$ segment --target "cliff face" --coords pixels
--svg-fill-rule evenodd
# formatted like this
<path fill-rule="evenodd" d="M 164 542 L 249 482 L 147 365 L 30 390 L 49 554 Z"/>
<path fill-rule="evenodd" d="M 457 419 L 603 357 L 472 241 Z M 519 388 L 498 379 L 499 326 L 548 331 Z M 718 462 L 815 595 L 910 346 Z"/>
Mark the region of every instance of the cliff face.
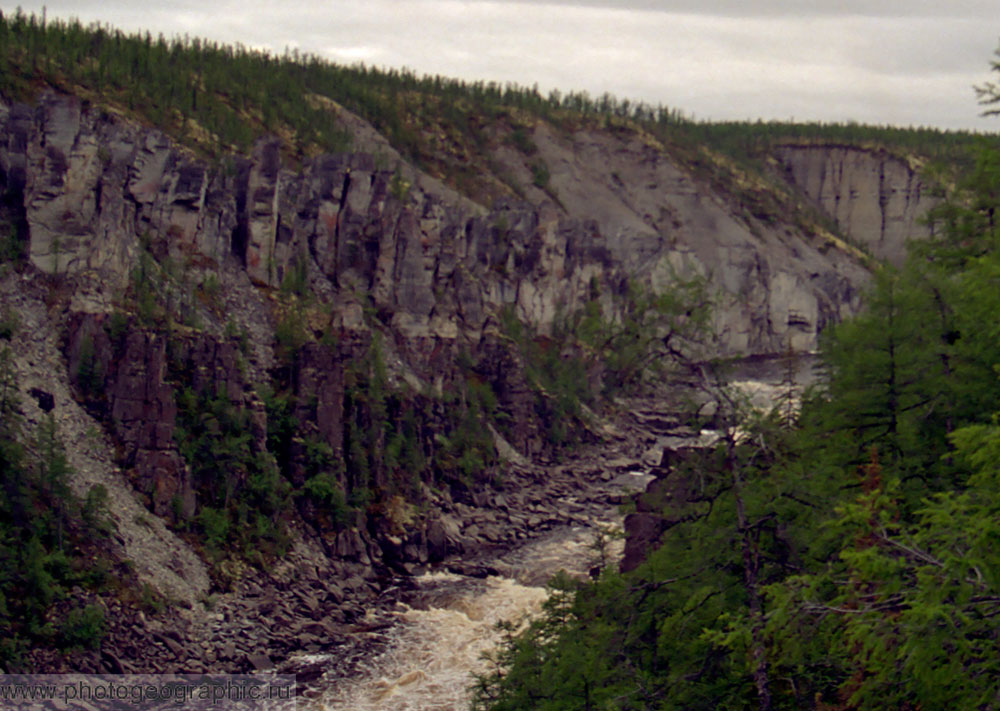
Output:
<path fill-rule="evenodd" d="M 777 352 L 789 341 L 798 349 L 812 348 L 819 330 L 854 309 L 865 273 L 849 256 L 784 224 L 766 224 L 740 213 L 676 166 L 661 148 L 634 135 L 580 131 L 567 137 L 541 124 L 532 137 L 552 175 L 544 192 L 531 187 L 525 204 L 496 206 L 491 211 L 459 200 L 410 169 L 387 168 L 370 154 L 323 156 L 294 172 L 282 167 L 276 144 L 261 144 L 250 158 L 209 165 L 185 154 L 160 134 L 83 107 L 77 100 L 49 95 L 37 108 L 5 107 L 1 115 L 7 143 L 0 157 L 11 190 L 22 190 L 32 264 L 44 272 L 64 274 L 97 273 L 106 284 L 125 285 L 144 240 L 160 255 L 215 264 L 236 261 L 252 284 L 278 287 L 295 264 L 307 263 L 312 277 L 337 294 L 336 307 L 342 318 L 357 320 L 361 300 L 369 297 L 394 330 L 408 337 L 455 338 L 458 332 L 479 333 L 500 306 L 513 303 L 524 320 L 546 331 L 557 313 L 580 305 L 593 278 L 608 286 L 634 276 L 662 290 L 677 276 L 708 275 L 720 293 L 716 324 L 722 350 L 734 354 Z M 515 156 L 499 154 L 513 172 L 524 169 Z"/>
<path fill-rule="evenodd" d="M 291 615 L 337 623 L 355 618 L 385 570 L 401 571 L 520 538 L 546 517 L 526 487 L 544 488 L 537 477 L 517 480 L 500 494 L 487 482 L 468 479 L 478 462 L 455 443 L 484 436 L 480 422 L 462 423 L 459 410 L 486 388 L 480 407 L 502 413 L 503 430 L 484 433 L 500 455 L 515 462 L 546 452 L 540 425 L 561 411 L 538 406 L 554 398 L 531 384 L 525 355 L 501 322 L 511 313 L 544 338 L 598 294 L 606 318 L 614 319 L 633 281 L 663 293 L 679 278 L 705 277 L 713 296 L 717 354 L 748 355 L 814 349 L 820 330 L 856 310 L 868 273 L 851 254 L 780 219 L 753 216 L 680 167 L 664 147 L 634 131 L 556 130 L 544 123 L 534 126 L 531 157 L 504 145 L 495 151 L 493 168 L 523 185 L 522 200 L 479 206 L 407 165 L 355 116 L 346 123 L 373 152 L 318 156 L 293 169 L 283 165 L 277 142 L 259 142 L 251 155 L 212 162 L 196 157 L 159 133 L 70 97 L 48 93 L 34 106 L 0 103 L 0 187 L 8 220 L 25 228 L 29 266 L 0 278 L 0 312 L 20 312 L 23 335 L 13 349 L 15 373 L 29 423 L 43 416 L 27 393 L 49 393 L 82 487 L 101 481 L 111 490 L 121 556 L 136 560 L 139 576 L 169 597 L 189 605 L 224 583 L 212 582 L 192 537 L 178 537 L 213 501 L 213 483 L 199 463 L 216 455 L 193 450 L 203 429 L 228 444 L 227 454 L 243 468 L 224 497 L 258 489 L 276 470 L 295 498 L 290 552 L 265 585 L 226 567 L 226 583 L 257 596 L 269 584 L 286 593 L 278 607 Z M 781 155 L 821 197 L 831 182 L 806 177 L 826 165 L 817 154 L 786 152 Z M 886 161 L 880 169 L 877 204 L 896 205 L 892 196 L 912 185 Z M 217 657 L 232 668 L 244 668 L 263 643 Z M 846 158 L 841 156 L 839 185 L 856 185 Z M 195 421 L 187 407 L 197 399 L 213 413 Z M 342 504 L 334 494 L 353 491 L 376 497 Z M 285 651 L 301 647 L 302 628 L 283 642 Z M 545 181 L 530 177 L 539 160 L 548 169 Z M 253 617 L 256 607 L 241 603 L 233 614 Z M 157 653 L 183 660 L 167 642 Z M 896 230 L 888 207 L 878 219 Z M 366 443 L 392 455 L 367 456 Z"/>
<path fill-rule="evenodd" d="M 927 238 L 931 229 L 921 221 L 937 201 L 931 193 L 930 188 L 910 164 L 883 151 L 836 145 L 801 145 L 789 144 L 777 147 L 776 154 L 789 181 L 799 188 L 851 238 L 866 247 L 876 256 L 899 266 L 905 258 L 905 245 L 908 240 Z"/>

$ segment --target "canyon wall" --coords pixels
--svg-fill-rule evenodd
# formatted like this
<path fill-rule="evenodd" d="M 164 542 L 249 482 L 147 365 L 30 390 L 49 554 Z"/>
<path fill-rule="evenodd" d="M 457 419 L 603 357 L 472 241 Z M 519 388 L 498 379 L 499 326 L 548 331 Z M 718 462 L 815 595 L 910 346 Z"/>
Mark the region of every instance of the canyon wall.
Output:
<path fill-rule="evenodd" d="M 883 150 L 841 145 L 788 143 L 777 147 L 775 153 L 788 180 L 801 190 L 857 244 L 862 245 L 874 255 L 898 266 L 904 261 L 906 241 L 924 239 L 931 234 L 931 228 L 922 220 L 938 201 L 916 166 Z"/>
<path fill-rule="evenodd" d="M 454 338 L 458 332 L 480 334 L 500 306 L 513 305 L 522 319 L 545 332 L 557 314 L 574 310 L 587 298 L 595 278 L 611 294 L 632 277 L 663 291 L 676 277 L 707 276 L 718 295 L 715 327 L 720 351 L 734 355 L 779 352 L 790 342 L 798 350 L 812 349 L 822 328 L 856 309 L 865 272 L 850 255 L 788 224 L 764 222 L 742 212 L 677 166 L 663 149 L 640 136 L 583 130 L 565 136 L 541 124 L 532 136 L 552 175 L 544 192 L 532 187 L 524 202 L 478 207 L 419 177 L 410 169 L 388 168 L 372 154 L 323 155 L 294 170 L 283 167 L 276 143 L 261 143 L 250 157 L 211 162 L 196 159 L 161 135 L 63 96 L 47 95 L 36 107 L 6 106 L 0 112 L 6 144 L 0 147 L 0 165 L 9 191 L 20 193 L 30 233 L 30 260 L 36 268 L 52 274 L 97 274 L 104 284 L 124 286 L 145 243 L 158 256 L 217 265 L 234 259 L 254 285 L 278 287 L 293 266 L 308 263 L 310 278 L 336 294 L 337 309 L 348 320 L 363 300 L 370 299 L 388 326 L 409 338 Z"/>
<path fill-rule="evenodd" d="M 166 636 L 155 653 L 182 662 L 189 645 L 211 637 L 212 654 L 229 669 L 266 664 L 267 652 L 308 648 L 333 625 L 360 618 L 363 602 L 390 578 L 455 555 L 507 543 L 559 518 L 541 500 L 538 472 L 520 471 L 518 462 L 547 455 L 538 403 L 555 398 L 530 383 L 529 366 L 504 320 L 513 314 L 550 349 L 561 322 L 597 298 L 606 319 L 616 319 L 635 283 L 662 294 L 682 279 L 703 278 L 714 303 L 710 355 L 750 356 L 813 350 L 823 329 L 856 311 L 869 274 L 854 253 L 790 220 L 753 214 L 681 166 L 664 146 L 636 131 L 559 130 L 540 122 L 530 135 L 549 177 L 533 184 L 525 157 L 502 145 L 492 159 L 524 186 L 522 197 L 478 206 L 400 159 L 362 127 L 374 151 L 312 157 L 293 167 L 283 161 L 278 142 L 263 140 L 250 155 L 208 159 L 181 148 L 160 132 L 72 97 L 48 92 L 33 105 L 0 102 L 0 188 L 6 220 L 26 238 L 27 267 L 0 273 L 0 312 L 17 312 L 24 331 L 13 345 L 14 372 L 29 426 L 51 409 L 67 437 L 80 488 L 101 481 L 111 489 L 120 556 L 137 561 L 139 578 L 187 609 L 197 624 L 179 651 Z M 211 483 L 178 443 L 195 428 L 223 430 L 230 415 L 240 430 L 232 440 L 257 464 L 277 464 L 297 500 L 288 556 L 256 581 L 233 561 L 206 565 L 190 527 L 211 496 Z M 505 426 L 486 433 L 511 465 L 506 484 L 489 481 L 375 461 L 364 475 L 342 464 L 367 430 L 384 429 L 374 416 L 391 419 L 428 461 L 459 439 L 455 410 L 486 385 Z M 883 160 L 876 179 L 866 156 L 787 151 L 780 156 L 810 196 L 864 194 L 844 215 L 858 229 L 882 225 L 872 247 L 892 258 L 906 217 L 917 212 L 913 176 Z M 242 620 L 269 608 L 259 643 L 231 648 L 224 620 L 196 615 L 199 599 L 230 587 L 240 593 L 230 608 Z M 349 512 L 321 510 L 302 493 L 326 450 L 337 488 L 375 491 L 375 500 L 353 504 Z M 359 362 L 376 374 L 384 367 L 394 413 L 366 413 L 375 384 L 358 379 Z M 219 411 L 197 423 L 185 422 L 182 404 L 199 397 Z M 111 633 L 119 647 L 137 644 L 125 624 Z M 264 640 L 270 626 L 287 633 L 278 648 Z M 845 199 L 833 197 L 831 215 L 838 219 Z M 475 468 L 449 460 L 437 468 Z M 287 411 L 275 405 L 275 391 L 287 400 Z M 302 623 L 289 633 L 284 617 Z"/>

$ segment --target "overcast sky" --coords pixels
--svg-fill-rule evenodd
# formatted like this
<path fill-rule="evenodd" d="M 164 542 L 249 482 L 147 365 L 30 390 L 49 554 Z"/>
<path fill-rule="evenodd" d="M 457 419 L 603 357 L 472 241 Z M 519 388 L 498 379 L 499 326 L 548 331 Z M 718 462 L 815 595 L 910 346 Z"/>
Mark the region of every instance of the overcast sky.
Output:
<path fill-rule="evenodd" d="M 47 16 L 105 22 L 126 30 L 146 29 L 169 36 L 183 33 L 279 51 L 292 47 L 341 62 L 409 68 L 421 73 L 539 85 L 540 89 L 585 90 L 596 96 L 607 91 L 620 97 L 667 105 L 700 119 L 791 119 L 1000 130 L 1000 118 L 982 119 L 972 86 L 994 79 L 989 69 L 1000 34 L 999 0 L 590 0 L 329 0 L 322 2 L 239 0 L 174 0 L 167 2 L 130 2 L 123 0 L 48 0 L 19 2 L 26 13 L 47 7 Z M 5 13 L 19 4 L 0 0 Z"/>

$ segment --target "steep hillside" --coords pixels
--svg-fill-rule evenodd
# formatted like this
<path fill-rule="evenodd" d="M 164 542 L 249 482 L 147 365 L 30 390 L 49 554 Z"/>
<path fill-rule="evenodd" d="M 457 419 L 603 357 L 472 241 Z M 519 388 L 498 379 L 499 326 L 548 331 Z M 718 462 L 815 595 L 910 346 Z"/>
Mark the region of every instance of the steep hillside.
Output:
<path fill-rule="evenodd" d="M 62 519 L 50 530 L 12 529 L 1 553 L 15 567 L 46 571 L 64 602 L 3 612 L 5 664 L 54 669 L 71 663 L 44 650 L 53 645 L 100 647 L 80 664 L 111 670 L 248 668 L 339 637 L 392 577 L 530 535 L 538 516 L 525 513 L 554 486 L 526 461 L 549 462 L 571 446 L 600 439 L 609 398 L 657 383 L 680 361 L 813 350 L 823 329 L 858 310 L 871 259 L 821 225 L 834 219 L 854 241 L 890 258 L 924 203 L 910 168 L 887 156 L 843 148 L 781 148 L 773 157 L 787 166 L 777 179 L 667 129 L 669 116 L 645 114 L 482 87 L 486 111 L 459 85 L 378 75 L 366 90 L 318 93 L 335 68 L 223 49 L 116 36 L 136 56 L 111 51 L 115 33 L 44 26 L 23 18 L 0 23 L 5 95 L 0 101 L 0 181 L 4 260 L 0 282 L 0 377 L 2 413 L 20 426 L 0 433 L 25 452 L 8 460 L 39 492 L 37 501 L 3 500 L 19 516 L 54 504 L 38 432 L 62 433 L 77 503 L 57 511 L 80 536 L 81 553 L 98 548 L 112 570 L 101 582 L 65 575 Z M 220 83 L 256 61 L 274 82 L 291 70 L 300 79 L 274 103 L 308 113 L 259 115 L 253 87 Z M 184 70 L 158 86 L 131 83 L 122 61 L 153 72 L 161 51 Z M 236 647 L 228 630 L 264 613 L 282 624 L 255 626 L 255 639 Z M 38 578 L 7 579 L 7 598 L 34 595 Z M 188 79 L 199 70 L 175 112 L 171 81 Z M 70 58 L 90 41 L 95 61 L 77 67 Z M 101 501 L 111 524 L 87 527 Z M 176 604 L 186 632 L 159 608 Z"/>

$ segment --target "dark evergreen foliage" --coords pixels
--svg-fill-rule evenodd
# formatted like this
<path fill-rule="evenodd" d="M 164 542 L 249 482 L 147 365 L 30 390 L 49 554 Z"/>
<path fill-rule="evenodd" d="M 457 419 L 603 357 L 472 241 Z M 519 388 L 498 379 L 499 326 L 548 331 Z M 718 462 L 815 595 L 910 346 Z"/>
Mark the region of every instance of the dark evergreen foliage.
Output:
<path fill-rule="evenodd" d="M 13 377 L 13 357 L 9 346 L 0 347 L 0 664 L 9 669 L 18 669 L 22 655 L 32 645 L 42 643 L 68 648 L 94 646 L 104 634 L 103 608 L 92 606 L 80 608 L 66 602 L 72 588 L 79 586 L 94 588 L 104 585 L 110 567 L 98 543 L 112 527 L 103 505 L 108 492 L 95 486 L 81 503 L 69 488 L 69 479 L 72 474 L 56 422 L 50 413 L 31 432 L 25 430 Z"/>
<path fill-rule="evenodd" d="M 974 167 L 933 214 L 935 238 L 914 247 L 905 268 L 878 272 L 864 312 L 829 331 L 823 344 L 826 382 L 806 396 L 795 428 L 787 416 L 743 424 L 744 438 L 688 464 L 672 476 L 701 492 L 664 505 L 663 514 L 670 523 L 659 548 L 641 568 L 624 575 L 606 573 L 592 586 L 558 581 L 545 613 L 524 634 L 509 634 L 475 689 L 474 709 L 814 709 L 818 711 L 896 709 L 999 709 L 1000 609 L 997 490 L 1000 455 L 1000 334 L 996 317 L 1000 287 L 995 144 L 982 140 L 965 164 Z M 740 127 L 704 128 L 729 134 L 745 146 L 752 133 Z M 725 412 L 739 413 L 730 397 Z M 997 89 L 983 90 L 995 101 Z"/>
<path fill-rule="evenodd" d="M 873 144 L 934 159 L 956 160 L 964 156 L 975 135 L 927 128 L 906 129 L 850 124 L 759 122 L 706 123 L 693 121 L 677 109 L 618 98 L 606 93 L 596 98 L 584 92 L 542 94 L 536 87 L 418 75 L 410 70 L 382 69 L 362 65 L 344 66 L 295 50 L 278 56 L 239 45 L 230 46 L 199 38 L 152 36 L 149 32 L 128 34 L 109 26 L 51 19 L 45 22 L 19 10 L 0 19 L 0 93 L 24 99 L 47 85 L 126 111 L 212 154 L 246 149 L 265 132 L 290 137 L 289 151 L 299 157 L 319 151 L 341 151 L 349 148 L 350 138 L 338 121 L 331 100 L 367 119 L 405 156 L 426 167 L 440 163 L 435 136 L 458 136 L 475 150 L 485 139 L 480 129 L 491 120 L 507 118 L 512 121 L 511 142 L 529 157 L 536 150 L 517 115 L 535 116 L 565 127 L 589 121 L 608 126 L 636 124 L 687 156 L 693 165 L 712 163 L 700 150 L 704 143 L 742 160 L 757 161 L 775 141 L 800 140 Z M 544 188 L 549 174 L 545 164 L 533 162 L 533 182 Z M 457 173 L 449 177 L 461 184 L 462 176 Z"/>

